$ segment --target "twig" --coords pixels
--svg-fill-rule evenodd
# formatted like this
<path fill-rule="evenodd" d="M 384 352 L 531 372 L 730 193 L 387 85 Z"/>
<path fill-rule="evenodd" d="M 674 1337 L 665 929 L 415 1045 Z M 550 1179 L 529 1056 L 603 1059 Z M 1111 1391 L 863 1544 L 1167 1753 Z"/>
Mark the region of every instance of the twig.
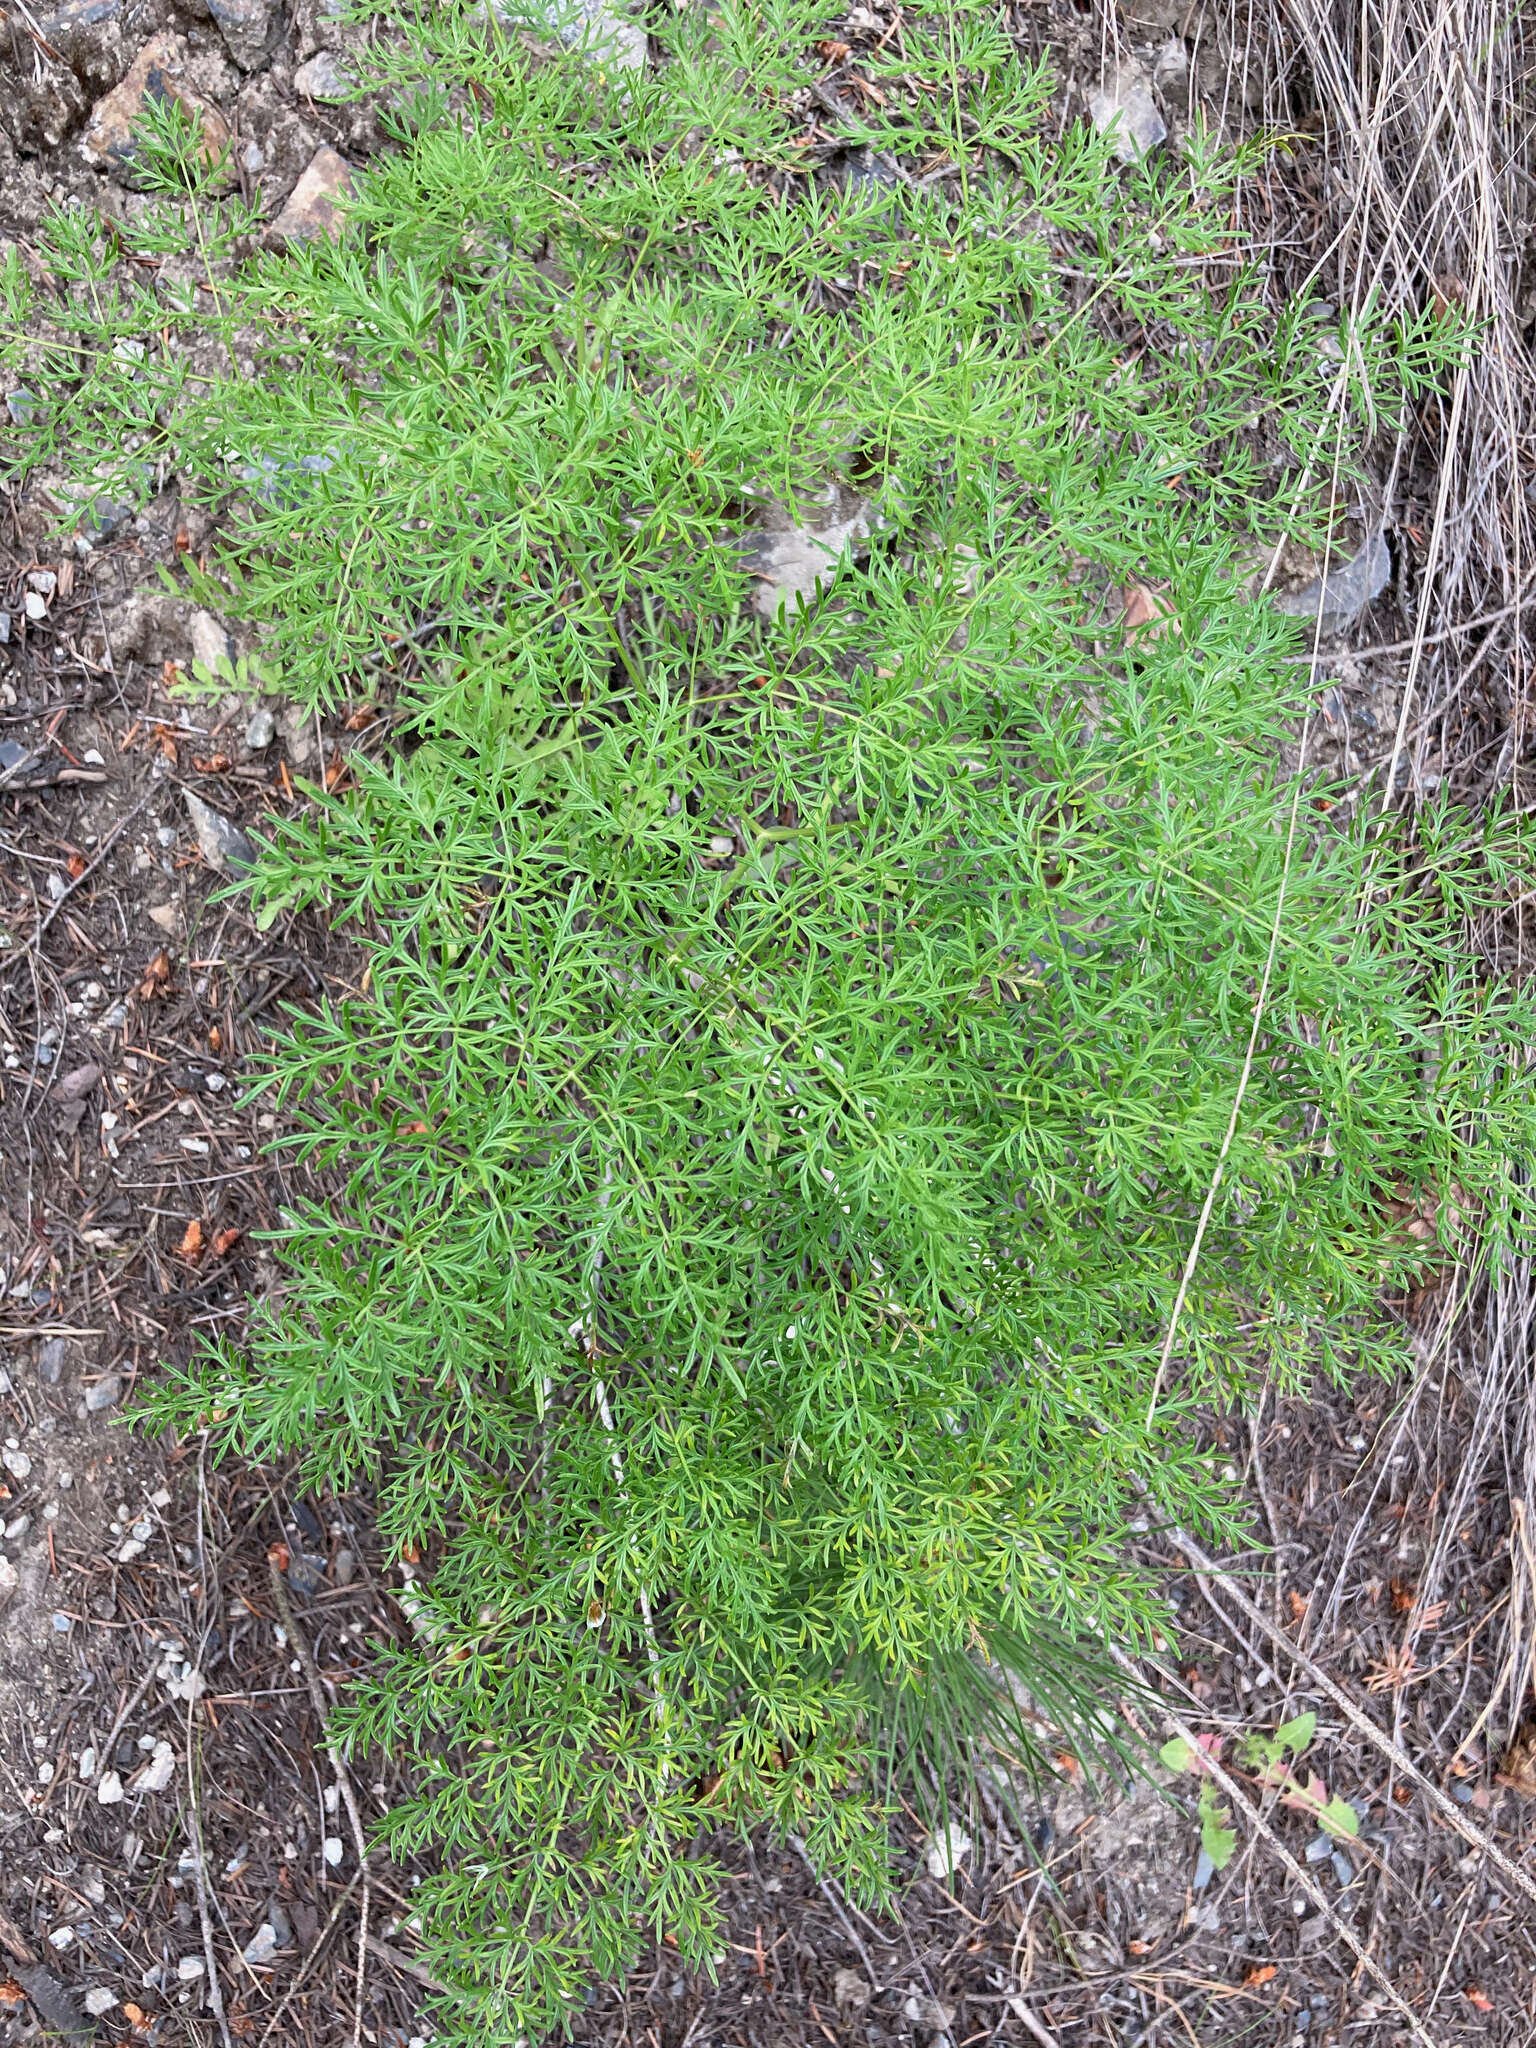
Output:
<path fill-rule="evenodd" d="M 281 2019 L 317 1961 L 363 1876 L 361 1865 L 334 1905 L 324 1926 L 304 1957 L 286 1993 L 269 2020 L 257 2048 L 266 2048 Z"/>
<path fill-rule="evenodd" d="M 106 1335 L 108 1331 L 103 1327 L 86 1328 L 59 1323 L 35 1323 L 23 1325 L 12 1325 L 0 1324 L 0 1337 L 15 1338 L 28 1338 L 42 1336 L 84 1337 Z"/>
<path fill-rule="evenodd" d="M 1410 2029 L 1421 2048 L 1440 2048 L 1350 1927 L 1335 1911 L 1308 1871 L 1295 1858 L 1264 1816 L 1210 1752 L 1199 1750 L 1195 1735 L 1179 1717 L 1168 1711 L 1169 1726 L 1201 1757 L 1201 1765 L 1246 1824 L 1261 1836 L 1282 1862 L 1291 1878 L 1313 1904 Z M 1130 1658 L 1110 1644 L 1110 1657 L 1140 1685 L 1146 1685 L 1145 1677 Z"/>
<path fill-rule="evenodd" d="M 1417 646 L 1433 646 L 1501 623 L 1529 609 L 1528 596 L 1536 577 L 1534 573 L 1526 578 L 1516 599 L 1498 610 L 1441 628 L 1419 640 L 1411 639 L 1344 649 L 1343 653 L 1352 661 L 1410 652 Z M 1318 658 L 1315 652 L 1284 657 L 1287 665 L 1315 664 Z"/>
<path fill-rule="evenodd" d="M 1146 1412 L 1146 1426 L 1151 1427 L 1172 1355 L 1182 1314 L 1235 1137 L 1254 1062 L 1278 950 L 1296 840 L 1299 809 L 1311 723 L 1310 713 L 1303 725 L 1280 882 L 1261 983 L 1255 999 L 1251 1029 L 1226 1131 L 1209 1183 L 1170 1315 Z"/>
<path fill-rule="evenodd" d="M 662 1683 L 660 1655 L 647 1586 L 639 1585 L 639 1599 L 652 1684 L 653 1706 L 663 1739 L 662 1781 L 664 1785 L 669 1774 L 671 1745 L 667 1697 Z M 600 1418 L 609 1442 L 610 1462 L 615 1478 L 618 1499 L 627 1511 L 632 1507 L 605 1382 L 595 1377 L 593 1383 Z M 590 1357 L 597 1356 L 598 1333 L 595 1303 L 604 1261 L 604 1248 L 600 1241 L 593 1247 L 592 1280 L 587 1303 L 586 1329 Z M 607 1210 L 611 1198 L 612 1166 L 605 1163 L 602 1187 L 598 1197 L 599 1209 Z"/>
<path fill-rule="evenodd" d="M 668 1731 L 667 1697 L 661 1682 L 659 1647 L 655 1631 L 648 1590 L 643 1583 L 639 1587 L 639 1600 L 651 1675 L 654 1710 L 665 1739 Z M 605 1384 L 600 1378 L 593 1382 L 600 1418 L 609 1441 L 611 1465 L 615 1475 L 618 1498 L 627 1510 L 631 1506 L 622 1459 L 617 1444 L 617 1435 Z M 667 1775 L 668 1763 L 663 1760 L 663 1776 Z"/>
<path fill-rule="evenodd" d="M 818 1873 L 811 1862 L 804 1840 L 796 1835 L 790 1835 L 790 1842 L 810 1875 L 830 1904 L 849 1939 L 853 1944 L 865 1966 L 871 1986 L 878 1991 L 881 1987 L 880 1978 L 864 1945 L 848 1918 L 832 1884 Z"/>
<path fill-rule="evenodd" d="M 325 1749 L 331 1762 L 353 1832 L 362 1888 L 356 1971 L 356 1992 L 353 2038 L 354 2048 L 360 2048 L 363 2024 L 366 1965 L 371 1898 L 368 1871 L 368 1848 L 359 1804 L 341 1749 L 331 1736 L 327 1698 L 306 1639 L 296 1624 L 283 1575 L 269 1554 L 268 1563 L 270 1583 L 289 1639 L 299 1660 L 322 1731 Z"/>
<path fill-rule="evenodd" d="M 4 1910 L 0 1908 L 0 1946 L 18 1963 L 29 1965 L 36 1961 L 35 1955 L 26 1942 L 19 1927 Z"/>
<path fill-rule="evenodd" d="M 205 1852 L 200 1810 L 199 1775 L 194 1726 L 196 1695 L 188 1697 L 186 1719 L 186 1757 L 188 1776 L 188 1834 L 193 1853 L 195 1886 L 205 1964 L 208 1975 L 207 1999 L 225 2048 L 234 2048 L 225 2011 L 213 1937 L 212 1919 L 209 1907 Z"/>
<path fill-rule="evenodd" d="M 1354 1727 L 1423 1792 L 1441 1815 L 1466 1842 L 1488 1858 L 1532 1903 L 1536 1903 L 1536 1883 L 1478 1828 L 1454 1802 L 1422 1772 L 1400 1745 L 1386 1733 L 1296 1644 L 1249 1600 L 1238 1585 L 1203 1553 L 1190 1537 L 1175 1527 L 1165 1531 L 1198 1569 L 1209 1575 L 1235 1605 L 1278 1646 L 1344 1714 Z"/>
<path fill-rule="evenodd" d="M 367 1947 L 377 1958 L 396 1971 L 412 1978 L 433 1993 L 447 1994 L 447 1987 L 428 1970 L 379 1937 L 370 1934 L 367 1938 Z"/>
<path fill-rule="evenodd" d="M 104 1742 L 100 1744 L 98 1753 L 104 1757 L 109 1756 L 123 1727 L 147 1694 L 155 1677 L 155 1667 L 152 1665 L 134 1693 L 118 1714 Z"/>
<path fill-rule="evenodd" d="M 1021 1994 L 1014 1994 L 1008 2001 L 1009 2010 L 1041 2048 L 1060 2048 L 1057 2039 L 1036 2017 Z"/>

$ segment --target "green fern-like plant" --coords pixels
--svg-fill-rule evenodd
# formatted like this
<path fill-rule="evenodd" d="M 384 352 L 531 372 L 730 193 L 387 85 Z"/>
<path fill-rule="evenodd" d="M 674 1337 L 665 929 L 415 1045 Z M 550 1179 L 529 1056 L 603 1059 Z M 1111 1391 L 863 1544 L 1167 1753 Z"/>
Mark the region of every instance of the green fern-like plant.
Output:
<path fill-rule="evenodd" d="M 78 216 L 59 223 L 80 398 L 108 446 L 124 420 L 212 494 L 241 494 L 225 548 L 269 675 L 322 704 L 383 673 L 403 715 L 401 748 L 276 836 L 253 883 L 262 917 L 313 904 L 370 950 L 364 987 L 292 1022 L 263 1079 L 332 1196 L 299 1205 L 278 1242 L 292 1285 L 252 1338 L 167 1381 L 156 1412 L 254 1455 L 299 1454 L 315 1484 L 376 1487 L 387 1538 L 421 1551 L 412 1647 L 382 1655 L 345 1705 L 347 1740 L 410 1759 L 417 1787 L 382 1838 L 438 1859 L 417 1908 L 450 2042 L 507 2042 L 568 2024 L 580 1989 L 663 1932 L 707 1968 L 719 1925 L 708 1834 L 770 1825 L 867 1898 L 888 1889 L 884 1759 L 961 1709 L 998 1658 L 1079 1748 L 1104 1739 L 1097 1646 L 1137 1639 L 1157 1614 L 1126 1527 L 1164 1516 L 1230 1534 L 1235 1509 L 1189 1424 L 1199 1405 L 1399 1359 L 1378 1299 L 1443 1253 L 1393 1231 L 1405 1190 L 1497 1235 L 1523 1230 L 1527 1008 L 1465 945 L 1523 857 L 1514 832 L 1434 813 L 1400 832 L 1281 773 L 1278 750 L 1307 712 L 1293 628 L 1245 581 L 1256 540 L 1323 532 L 1338 452 L 1444 368 L 1443 329 L 1381 316 L 1329 354 L 1243 270 L 1227 224 L 1234 166 L 1202 143 L 1126 171 L 1086 132 L 1044 139 L 1046 89 L 981 5 L 876 52 L 841 178 L 812 175 L 800 107 L 815 11 L 725 1 L 673 19 L 644 74 L 441 8 L 377 60 L 397 139 L 360 184 L 341 239 L 241 270 L 210 181 L 166 170 L 167 207 L 194 213 L 232 355 L 261 335 L 257 372 L 194 388 Z M 780 606 L 746 537 L 765 507 L 812 524 L 832 491 L 858 507 L 816 581 Z M 155 338 L 124 382 L 109 347 L 136 320 Z"/>

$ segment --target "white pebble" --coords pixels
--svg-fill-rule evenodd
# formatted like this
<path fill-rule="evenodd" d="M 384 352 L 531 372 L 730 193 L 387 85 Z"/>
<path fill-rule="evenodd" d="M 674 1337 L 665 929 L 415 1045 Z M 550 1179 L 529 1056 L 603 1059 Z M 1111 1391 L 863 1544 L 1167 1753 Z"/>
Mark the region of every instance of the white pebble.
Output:
<path fill-rule="evenodd" d="M 178 1978 L 185 1982 L 191 1982 L 201 1977 L 205 1970 L 205 1962 L 201 1956 L 189 1955 L 179 1959 L 176 1966 Z"/>
<path fill-rule="evenodd" d="M 51 1945 L 61 1951 L 71 1946 L 75 1939 L 75 1930 L 67 1925 L 61 1925 L 51 1931 L 48 1938 Z"/>
<path fill-rule="evenodd" d="M 952 1877 L 971 1850 L 972 1845 L 969 1837 L 956 1823 L 950 1823 L 945 1829 L 931 1838 L 926 1855 L 927 1866 L 930 1874 L 936 1881 Z"/>
<path fill-rule="evenodd" d="M 126 1795 L 120 1774 L 115 1771 L 106 1771 L 102 1775 L 97 1788 L 97 1798 L 100 1805 L 106 1806 L 120 1803 L 125 1799 Z"/>
<path fill-rule="evenodd" d="M 136 1794 L 162 1792 L 168 1787 L 175 1772 L 175 1753 L 169 1743 L 162 1740 L 155 1743 L 151 1757 L 134 1780 L 133 1789 Z"/>
<path fill-rule="evenodd" d="M 340 1837 L 331 1836 L 325 1838 L 322 1845 L 322 1851 L 325 1862 L 332 1867 L 339 1866 L 343 1858 L 343 1843 Z"/>
<path fill-rule="evenodd" d="M 87 1989 L 82 2000 L 86 2011 L 92 2018 L 98 2018 L 114 2008 L 118 2002 L 116 1995 L 107 1987 L 96 1986 Z"/>

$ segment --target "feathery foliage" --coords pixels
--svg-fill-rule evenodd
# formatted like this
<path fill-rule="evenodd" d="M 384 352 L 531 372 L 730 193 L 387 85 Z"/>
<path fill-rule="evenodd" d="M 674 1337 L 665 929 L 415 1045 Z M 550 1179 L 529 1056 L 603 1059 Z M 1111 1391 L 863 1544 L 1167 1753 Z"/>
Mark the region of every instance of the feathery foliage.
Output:
<path fill-rule="evenodd" d="M 210 269 L 187 314 L 257 360 L 209 389 L 179 376 L 85 220 L 59 223 L 60 325 L 101 337 L 74 392 L 134 464 L 165 457 L 239 500 L 227 565 L 285 688 L 331 704 L 383 667 L 404 717 L 398 753 L 276 834 L 254 883 L 263 916 L 315 904 L 370 949 L 364 987 L 292 1023 L 264 1078 L 333 1194 L 288 1219 L 285 1304 L 161 1394 L 158 1413 L 258 1456 L 299 1452 L 316 1484 L 377 1486 L 388 1537 L 426 1552 L 412 1649 L 384 1654 L 345 1708 L 349 1740 L 412 1757 L 419 1789 L 383 1833 L 442 1859 L 418 1901 L 432 1968 L 458 1995 L 445 2040 L 503 2041 L 561 2026 L 589 1975 L 620 1972 L 657 1931 L 705 1967 L 718 1937 L 707 1831 L 772 1823 L 867 1897 L 889 1882 L 878 1754 L 995 1646 L 1078 1746 L 1100 1736 L 1097 1644 L 1138 1639 L 1157 1609 L 1124 1547 L 1128 1523 L 1167 1516 L 1222 1534 L 1233 1510 L 1188 1424 L 1197 1405 L 1398 1358 L 1377 1301 L 1440 1255 L 1390 1224 L 1405 1190 L 1493 1228 L 1519 1228 L 1528 1011 L 1467 953 L 1467 923 L 1506 888 L 1518 841 L 1438 814 L 1391 838 L 1284 778 L 1278 748 L 1306 709 L 1292 626 L 1244 586 L 1257 538 L 1323 531 L 1335 451 L 1443 370 L 1444 330 L 1406 317 L 1362 322 L 1333 354 L 1236 263 L 1226 222 L 1236 166 L 1204 146 L 1123 172 L 1094 136 L 1044 137 L 1046 89 L 979 4 L 871 62 L 863 160 L 840 182 L 811 177 L 792 102 L 819 19 L 800 0 L 728 1 L 669 23 L 654 71 L 636 75 L 437 9 L 380 61 L 399 141 L 368 173 L 341 241 L 243 270 L 229 261 L 230 206 L 168 141 L 167 207 L 196 217 Z M 764 498 L 811 508 L 832 479 L 870 504 L 868 544 L 831 562 L 817 597 L 765 617 L 740 536 Z M 1158 1400 L 1151 1397 L 1186 1261 L 1240 1089 L 1243 1097 Z M 1126 633 L 1118 591 L 1133 581 L 1167 593 L 1163 625 Z M 150 336 L 125 381 L 111 342 Z"/>

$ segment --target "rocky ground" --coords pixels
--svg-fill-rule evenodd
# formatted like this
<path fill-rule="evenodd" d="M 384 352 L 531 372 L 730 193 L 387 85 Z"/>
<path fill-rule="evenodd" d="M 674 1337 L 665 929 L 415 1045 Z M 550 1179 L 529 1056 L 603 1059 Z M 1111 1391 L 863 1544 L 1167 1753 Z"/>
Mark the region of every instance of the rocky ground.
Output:
<path fill-rule="evenodd" d="M 349 986 L 346 952 L 307 923 L 257 931 L 237 890 L 242 834 L 305 802 L 304 781 L 344 784 L 350 751 L 385 743 L 363 704 L 322 727 L 283 702 L 208 692 L 193 670 L 237 649 L 226 621 L 169 592 L 158 572 L 198 556 L 211 536 L 169 476 L 145 509 L 78 499 L 47 475 L 6 503 L 0 534 L 0 1941 L 0 2043 L 58 2032 L 110 2041 L 413 2043 L 429 2036 L 428 1981 L 410 1955 L 410 1871 L 360 1862 L 357 1836 L 408 1773 L 347 1772 L 327 1751 L 326 1709 L 371 1644 L 407 1626 L 361 1499 L 310 1500 L 275 1469 L 211 1469 L 196 1439 L 171 1445 L 124 1425 L 140 1383 L 210 1336 L 238 1343 L 245 1318 L 283 1283 L 260 1239 L 287 1199 L 277 1108 L 249 1090 L 252 1063 L 283 1007 Z M 909 1815 L 900 1917 L 864 1916 L 790 1846 L 724 1844 L 731 1925 L 714 1984 L 684 1977 L 663 1948 L 628 1984 L 599 1991 L 574 2024 L 579 2041 L 694 2048 L 802 2043 L 1282 2043 L 1528 2041 L 1532 2024 L 1533 1914 L 1499 1874 L 1187 1560 L 1162 1550 L 1182 1627 L 1161 1663 L 1169 1707 L 1228 1739 L 1318 1708 L 1312 1763 L 1361 1824 L 1346 1846 L 1302 1810 L 1274 1808 L 1271 1829 L 1309 1878 L 1303 1885 L 1260 1835 L 1219 1876 L 1202 1862 L 1190 1788 L 1065 1782 L 1037 1793 L 981 1781 L 945 1841 Z M 1502 1652 L 1516 1530 L 1478 1432 L 1486 1365 L 1469 1349 L 1428 1345 L 1414 1385 L 1272 1406 L 1255 1424 L 1211 1424 L 1249 1488 L 1268 1553 L 1238 1563 L 1257 1603 L 1375 1713 L 1487 1836 L 1518 1858 L 1532 1830 Z M 137 204 L 128 131 L 146 96 L 179 99 L 222 144 L 273 248 L 326 229 L 335 195 L 381 141 L 371 110 L 335 103 L 360 36 L 312 0 L 74 0 L 47 14 L 10 0 L 0 50 L 0 255 L 35 267 L 40 223 L 68 200 L 123 220 Z M 1064 68 L 1063 116 L 1118 105 L 1145 135 L 1242 96 L 1240 12 L 1134 0 L 1114 23 L 1070 5 L 1019 14 L 1020 51 L 1051 47 Z M 1319 742 L 1348 773 L 1363 773 L 1396 724 L 1401 665 L 1333 647 Z M 1421 508 L 1410 493 L 1392 516 L 1361 507 L 1350 540 L 1391 569 L 1335 627 L 1365 646 L 1399 642 Z M 1410 2011 L 1406 2019 L 1347 1942 L 1349 1930 Z M 850 11 L 849 42 L 884 31 L 864 7 Z"/>

